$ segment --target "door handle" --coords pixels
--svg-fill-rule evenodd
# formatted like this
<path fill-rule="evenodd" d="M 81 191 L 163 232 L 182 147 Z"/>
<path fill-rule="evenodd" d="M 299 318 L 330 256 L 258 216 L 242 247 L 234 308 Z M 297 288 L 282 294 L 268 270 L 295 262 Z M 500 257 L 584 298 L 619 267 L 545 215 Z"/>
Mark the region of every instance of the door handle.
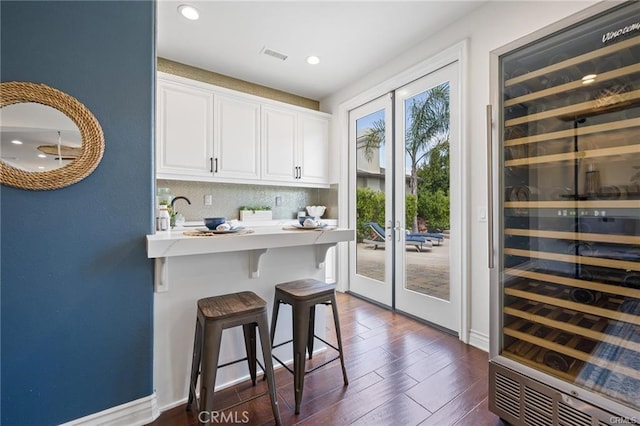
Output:
<path fill-rule="evenodd" d="M 494 262 L 494 244 L 493 203 L 494 200 L 493 195 L 493 157 L 492 124 L 492 106 L 487 104 L 486 109 L 487 143 L 487 178 L 488 200 L 488 213 L 487 217 L 488 223 L 488 268 L 493 269 L 495 265 Z"/>
<path fill-rule="evenodd" d="M 401 237 L 400 236 L 401 231 L 402 233 L 402 228 L 399 220 L 397 221 L 396 222 L 396 228 L 395 228 L 397 232 L 397 242 L 400 242 Z"/>
<path fill-rule="evenodd" d="M 210 157 L 210 173 L 213 173 L 213 157 Z"/>
<path fill-rule="evenodd" d="M 215 158 L 214 162 L 215 164 L 214 173 L 218 173 L 218 158 Z"/>

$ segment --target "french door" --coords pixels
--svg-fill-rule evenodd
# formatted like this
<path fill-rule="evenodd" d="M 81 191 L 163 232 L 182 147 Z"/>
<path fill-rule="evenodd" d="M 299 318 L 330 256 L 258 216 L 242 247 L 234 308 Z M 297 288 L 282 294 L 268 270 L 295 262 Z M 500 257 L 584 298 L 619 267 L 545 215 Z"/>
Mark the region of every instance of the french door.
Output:
<path fill-rule="evenodd" d="M 459 230 L 461 179 L 457 179 L 460 173 L 459 133 L 459 103 L 458 62 L 455 61 L 386 95 L 350 111 L 350 142 L 354 160 L 351 183 L 352 193 L 352 221 L 358 232 L 357 242 L 352 245 L 350 267 L 350 291 L 354 293 L 458 333 L 460 329 L 460 309 L 461 263 Z"/>
<path fill-rule="evenodd" d="M 357 244 L 350 250 L 350 291 L 389 307 L 393 305 L 393 292 L 392 288 L 394 259 L 393 258 L 393 196 L 386 196 L 393 193 L 393 169 L 392 165 L 393 149 L 393 118 L 393 94 L 387 94 L 349 112 L 350 157 L 355 159 L 355 171 L 350 174 L 350 188 L 353 188 L 350 204 L 351 218 L 357 230 Z"/>

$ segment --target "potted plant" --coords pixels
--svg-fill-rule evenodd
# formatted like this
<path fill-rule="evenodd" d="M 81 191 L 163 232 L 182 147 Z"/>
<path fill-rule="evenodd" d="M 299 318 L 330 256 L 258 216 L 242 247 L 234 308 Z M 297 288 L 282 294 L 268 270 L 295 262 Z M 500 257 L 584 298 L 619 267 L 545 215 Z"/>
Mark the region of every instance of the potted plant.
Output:
<path fill-rule="evenodd" d="M 245 221 L 267 221 L 272 220 L 272 212 L 270 206 L 240 206 L 240 220 L 244 222 Z"/>

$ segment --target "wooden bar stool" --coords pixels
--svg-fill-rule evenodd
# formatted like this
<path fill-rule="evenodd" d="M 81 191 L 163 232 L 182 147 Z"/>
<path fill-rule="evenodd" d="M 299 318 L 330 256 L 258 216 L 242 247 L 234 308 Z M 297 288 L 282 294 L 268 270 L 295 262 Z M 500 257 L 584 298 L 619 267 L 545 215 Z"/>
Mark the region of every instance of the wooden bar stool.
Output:
<path fill-rule="evenodd" d="M 260 365 L 263 370 L 268 386 L 268 391 L 254 396 L 218 411 L 228 410 L 250 400 L 269 394 L 271 401 L 272 411 L 277 425 L 281 424 L 278 406 L 269 339 L 268 325 L 267 302 L 252 292 L 246 291 L 230 294 L 206 298 L 198 300 L 197 305 L 198 310 L 197 314 L 187 410 L 191 410 L 191 404 L 195 400 L 198 411 L 211 413 L 213 409 L 214 392 L 217 369 L 247 360 L 253 385 L 256 385 L 256 364 Z M 238 326 L 243 327 L 245 345 L 247 357 L 218 366 L 222 333 L 224 329 L 231 328 Z M 256 355 L 256 327 L 258 327 L 265 367 L 258 361 Z M 200 400 L 195 399 L 197 382 L 200 374 Z"/>
<path fill-rule="evenodd" d="M 329 284 L 313 279 L 305 279 L 276 285 L 271 327 L 271 346 L 275 348 L 293 342 L 293 354 L 294 366 L 293 371 L 279 359 L 273 356 L 281 365 L 294 375 L 295 407 L 295 414 L 299 413 L 303 390 L 304 378 L 305 374 L 312 372 L 338 359 L 341 363 L 344 385 L 348 385 L 348 380 L 344 362 L 342 342 L 335 295 L 335 285 Z M 338 346 L 337 348 L 323 339 L 315 335 L 315 308 L 317 304 L 331 305 L 332 309 Z M 274 345 L 274 338 L 280 303 L 290 304 L 292 308 L 293 339 Z M 338 356 L 315 367 L 306 372 L 306 351 L 312 359 L 315 337 L 338 352 Z"/>

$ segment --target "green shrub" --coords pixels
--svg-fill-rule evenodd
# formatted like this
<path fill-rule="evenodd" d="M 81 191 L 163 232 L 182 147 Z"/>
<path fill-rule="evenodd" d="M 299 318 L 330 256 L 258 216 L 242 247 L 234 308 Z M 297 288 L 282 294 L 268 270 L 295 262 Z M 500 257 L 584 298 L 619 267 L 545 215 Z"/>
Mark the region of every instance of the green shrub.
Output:
<path fill-rule="evenodd" d="M 367 222 L 376 222 L 383 226 L 384 226 L 385 211 L 385 196 L 383 192 L 377 191 L 370 188 L 357 188 L 356 193 L 356 226 L 357 240 L 360 242 L 364 238 L 370 236 L 370 229 L 364 225 Z"/>
<path fill-rule="evenodd" d="M 450 198 L 443 190 L 439 189 L 436 192 L 430 192 L 422 191 L 419 195 L 417 206 L 417 214 L 421 217 L 425 217 L 428 229 L 432 232 L 438 229 L 442 230 L 446 229 L 450 229 Z"/>
<path fill-rule="evenodd" d="M 367 222 L 377 222 L 381 227 L 385 228 L 385 196 L 384 192 L 374 190 L 370 188 L 357 188 L 356 195 L 356 221 L 357 239 L 360 243 L 364 238 L 370 237 L 370 228 L 364 225 Z M 416 197 L 410 194 L 405 196 L 405 217 L 407 229 L 411 229 L 413 223 L 413 219 L 418 211 L 418 203 Z"/>

